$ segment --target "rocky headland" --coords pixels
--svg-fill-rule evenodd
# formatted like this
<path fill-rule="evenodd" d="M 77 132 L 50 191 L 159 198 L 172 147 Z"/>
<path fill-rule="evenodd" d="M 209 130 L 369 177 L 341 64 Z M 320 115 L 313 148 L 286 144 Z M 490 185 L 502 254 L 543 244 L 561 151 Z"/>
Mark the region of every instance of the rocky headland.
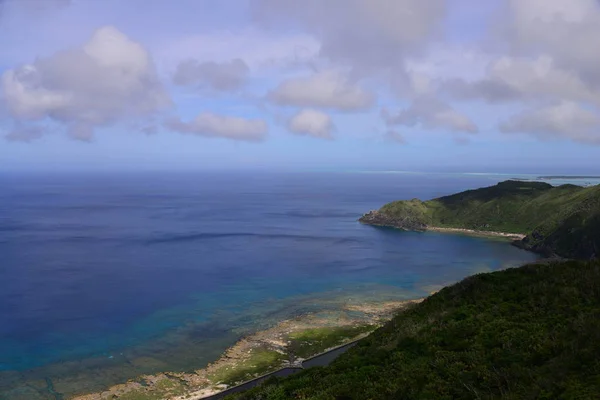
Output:
<path fill-rule="evenodd" d="M 372 210 L 360 217 L 359 222 L 369 225 L 385 227 L 390 227 L 407 231 L 414 231 L 418 232 L 429 231 L 444 233 L 464 234 L 468 235 L 490 237 L 499 237 L 519 241 L 527 237 L 524 234 L 499 232 L 484 230 L 430 226 L 410 216 L 406 217 L 398 217 L 390 216 L 377 210 Z"/>
<path fill-rule="evenodd" d="M 528 182 L 509 180 L 490 187 L 467 191 L 426 201 L 417 199 L 397 201 L 384 205 L 381 209 L 368 212 L 358 220 L 362 223 L 377 226 L 391 227 L 411 231 L 433 231 L 497 237 L 512 239 L 515 246 L 541 254 L 547 257 L 578 259 L 596 259 L 600 253 L 600 186 L 583 187 L 572 185 L 553 186 L 542 182 Z"/>

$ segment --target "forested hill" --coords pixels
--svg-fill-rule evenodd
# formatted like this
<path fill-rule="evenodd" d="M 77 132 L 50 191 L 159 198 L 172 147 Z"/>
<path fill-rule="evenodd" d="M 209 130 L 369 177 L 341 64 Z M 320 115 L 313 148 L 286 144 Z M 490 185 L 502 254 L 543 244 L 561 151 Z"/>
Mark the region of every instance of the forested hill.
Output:
<path fill-rule="evenodd" d="M 600 261 L 573 261 L 532 265 L 491 273 L 475 275 L 442 290 L 397 316 L 327 367 L 310 369 L 288 378 L 274 379 L 257 388 L 229 398 L 240 400 L 272 400 L 307 399 L 320 400 L 442 399 L 596 399 L 600 389 Z"/>
<path fill-rule="evenodd" d="M 556 187 L 542 182 L 526 182 L 509 180 L 490 187 L 467 191 L 426 201 L 416 199 L 397 201 L 384 205 L 381 209 L 364 215 L 359 221 L 368 224 L 394 227 L 409 230 L 425 230 L 431 227 L 470 229 L 475 230 L 525 234 L 526 238 L 514 244 L 547 255 L 556 255 L 567 258 L 588 259 L 597 258 L 600 254 L 600 186 L 584 187 L 573 185 L 564 185 Z"/>

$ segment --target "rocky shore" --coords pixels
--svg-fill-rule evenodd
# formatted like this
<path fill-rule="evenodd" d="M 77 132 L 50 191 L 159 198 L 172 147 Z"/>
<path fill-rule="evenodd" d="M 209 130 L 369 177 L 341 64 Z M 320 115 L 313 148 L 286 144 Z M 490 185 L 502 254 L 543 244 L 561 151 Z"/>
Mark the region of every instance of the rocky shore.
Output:
<path fill-rule="evenodd" d="M 423 221 L 409 214 L 398 217 L 392 216 L 376 210 L 372 210 L 360 217 L 359 222 L 370 225 L 387 227 L 391 227 L 408 231 L 425 231 L 428 227 Z"/>
<path fill-rule="evenodd" d="M 422 300 L 376 302 L 364 303 L 349 303 L 336 311 L 326 311 L 307 314 L 291 319 L 282 321 L 273 327 L 242 338 L 216 361 L 205 368 L 186 373 L 165 372 L 154 375 L 146 375 L 123 384 L 113 386 L 106 391 L 75 397 L 74 400 L 106 400 L 110 399 L 135 400 L 165 399 L 174 400 L 193 399 L 198 400 L 222 391 L 232 386 L 280 368 L 298 366 L 306 358 L 365 336 L 389 320 L 400 310 Z"/>
<path fill-rule="evenodd" d="M 362 216 L 359 220 L 363 224 L 386 227 L 390 227 L 407 231 L 416 231 L 420 232 L 427 231 L 432 231 L 446 233 L 456 233 L 476 236 L 499 237 L 520 241 L 524 239 L 526 235 L 520 234 L 481 230 L 431 226 L 417 219 L 410 215 L 399 217 L 390 216 L 378 210 L 372 210 Z"/>
<path fill-rule="evenodd" d="M 508 233 L 491 231 L 479 230 L 466 229 L 456 228 L 434 227 L 427 226 L 427 230 L 432 231 L 446 233 L 455 233 L 471 235 L 477 236 L 500 237 L 515 240 L 520 240 L 524 239 L 527 235 L 512 233 Z"/>

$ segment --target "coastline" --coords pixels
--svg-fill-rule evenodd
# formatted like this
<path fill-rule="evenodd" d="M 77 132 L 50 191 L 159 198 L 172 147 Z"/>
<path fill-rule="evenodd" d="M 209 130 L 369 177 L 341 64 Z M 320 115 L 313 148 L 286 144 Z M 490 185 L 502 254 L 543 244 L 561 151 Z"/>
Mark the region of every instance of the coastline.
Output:
<path fill-rule="evenodd" d="M 459 234 L 463 234 L 475 236 L 498 237 L 515 240 L 521 240 L 527 236 L 523 234 L 510 233 L 491 231 L 473 230 L 471 229 L 455 228 L 439 227 L 427 226 L 425 231 L 431 231 L 445 233 Z"/>
<path fill-rule="evenodd" d="M 202 363 L 191 364 L 188 368 L 170 372 L 170 367 L 165 365 L 152 371 L 141 372 L 121 380 L 122 384 L 100 386 L 89 391 L 85 390 L 73 391 L 64 397 L 80 400 L 106 400 L 111 399 L 134 400 L 152 400 L 161 399 L 180 400 L 192 398 L 198 400 L 218 393 L 259 376 L 263 376 L 281 368 L 294 368 L 295 362 L 300 362 L 302 358 L 290 353 L 290 343 L 310 343 L 315 336 L 302 339 L 289 337 L 293 333 L 312 331 L 327 328 L 335 335 L 340 336 L 339 328 L 356 328 L 361 329 L 371 324 L 371 331 L 391 318 L 407 302 L 399 301 L 384 303 L 363 298 L 353 304 L 346 303 L 351 299 L 344 296 L 342 302 L 334 301 L 336 307 L 345 313 L 355 313 L 368 314 L 367 318 L 358 318 L 354 315 L 338 315 L 331 318 L 318 311 L 308 311 L 299 317 L 276 322 L 287 317 L 275 318 L 257 329 L 263 329 L 273 324 L 277 324 L 272 328 L 264 330 L 246 336 L 222 353 L 220 349 Z M 506 238 L 505 233 L 436 227 L 428 227 L 428 230 L 449 233 L 460 233 L 468 235 L 497 236 Z M 328 347 L 310 349 L 309 357 L 330 348 L 348 343 L 361 336 L 363 332 L 351 331 L 344 333 L 343 340 Z M 202 369 L 192 370 L 205 365 L 209 359 L 218 360 Z M 291 324 L 292 328 L 286 330 L 286 323 Z M 426 289 L 426 293 L 438 288 Z M 61 390 L 59 385 L 59 392 L 68 393 Z"/>
<path fill-rule="evenodd" d="M 257 332 L 241 339 L 223 353 L 219 359 L 204 368 L 185 373 L 179 372 L 163 372 L 152 375 L 144 375 L 135 380 L 113 386 L 105 391 L 77 396 L 72 400 L 81 400 L 134 399 L 139 400 L 159 398 L 173 400 L 198 400 L 210 397 L 231 388 L 284 368 L 302 368 L 302 361 L 347 345 L 363 338 L 392 318 L 397 312 L 424 299 L 414 300 L 371 302 L 356 304 L 346 304 L 339 310 L 310 313 L 281 321 L 271 328 Z"/>
<path fill-rule="evenodd" d="M 528 235 L 523 234 L 494 231 L 447 227 L 431 226 L 421 221 L 410 216 L 401 218 L 391 217 L 378 210 L 371 210 L 363 215 L 358 221 L 362 224 L 374 226 L 394 228 L 406 231 L 423 232 L 429 231 L 442 233 L 463 234 L 471 236 L 488 237 L 495 237 L 521 241 Z"/>

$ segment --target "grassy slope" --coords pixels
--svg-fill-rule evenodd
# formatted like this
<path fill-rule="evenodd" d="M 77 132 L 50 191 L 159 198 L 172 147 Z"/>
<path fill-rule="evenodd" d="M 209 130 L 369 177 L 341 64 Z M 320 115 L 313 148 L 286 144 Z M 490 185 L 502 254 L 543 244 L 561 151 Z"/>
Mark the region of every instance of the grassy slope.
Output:
<path fill-rule="evenodd" d="M 287 350 L 297 358 L 308 358 L 331 348 L 341 345 L 358 336 L 375 330 L 377 326 L 371 325 L 359 325 L 357 326 L 333 327 L 328 327 L 316 328 L 292 333 L 289 337 L 290 343 Z"/>
<path fill-rule="evenodd" d="M 570 262 L 530 266 L 474 276 L 441 291 L 396 317 L 326 368 L 314 368 L 285 379 L 274 379 L 262 386 L 231 398 L 248 400 L 321 399 L 443 399 L 502 398 L 509 399 L 542 398 L 594 399 L 600 391 L 600 262 Z"/>
<path fill-rule="evenodd" d="M 507 181 L 491 187 L 468 191 L 423 202 L 413 200 L 392 202 L 382 207 L 381 212 L 392 217 L 410 215 L 412 219 L 420 219 L 425 225 L 445 227 L 518 233 L 530 235 L 526 243 L 538 250 L 550 250 L 564 257 L 585 258 L 600 254 L 600 185 L 586 188 L 573 185 L 554 187 L 545 183 L 533 182 Z"/>

